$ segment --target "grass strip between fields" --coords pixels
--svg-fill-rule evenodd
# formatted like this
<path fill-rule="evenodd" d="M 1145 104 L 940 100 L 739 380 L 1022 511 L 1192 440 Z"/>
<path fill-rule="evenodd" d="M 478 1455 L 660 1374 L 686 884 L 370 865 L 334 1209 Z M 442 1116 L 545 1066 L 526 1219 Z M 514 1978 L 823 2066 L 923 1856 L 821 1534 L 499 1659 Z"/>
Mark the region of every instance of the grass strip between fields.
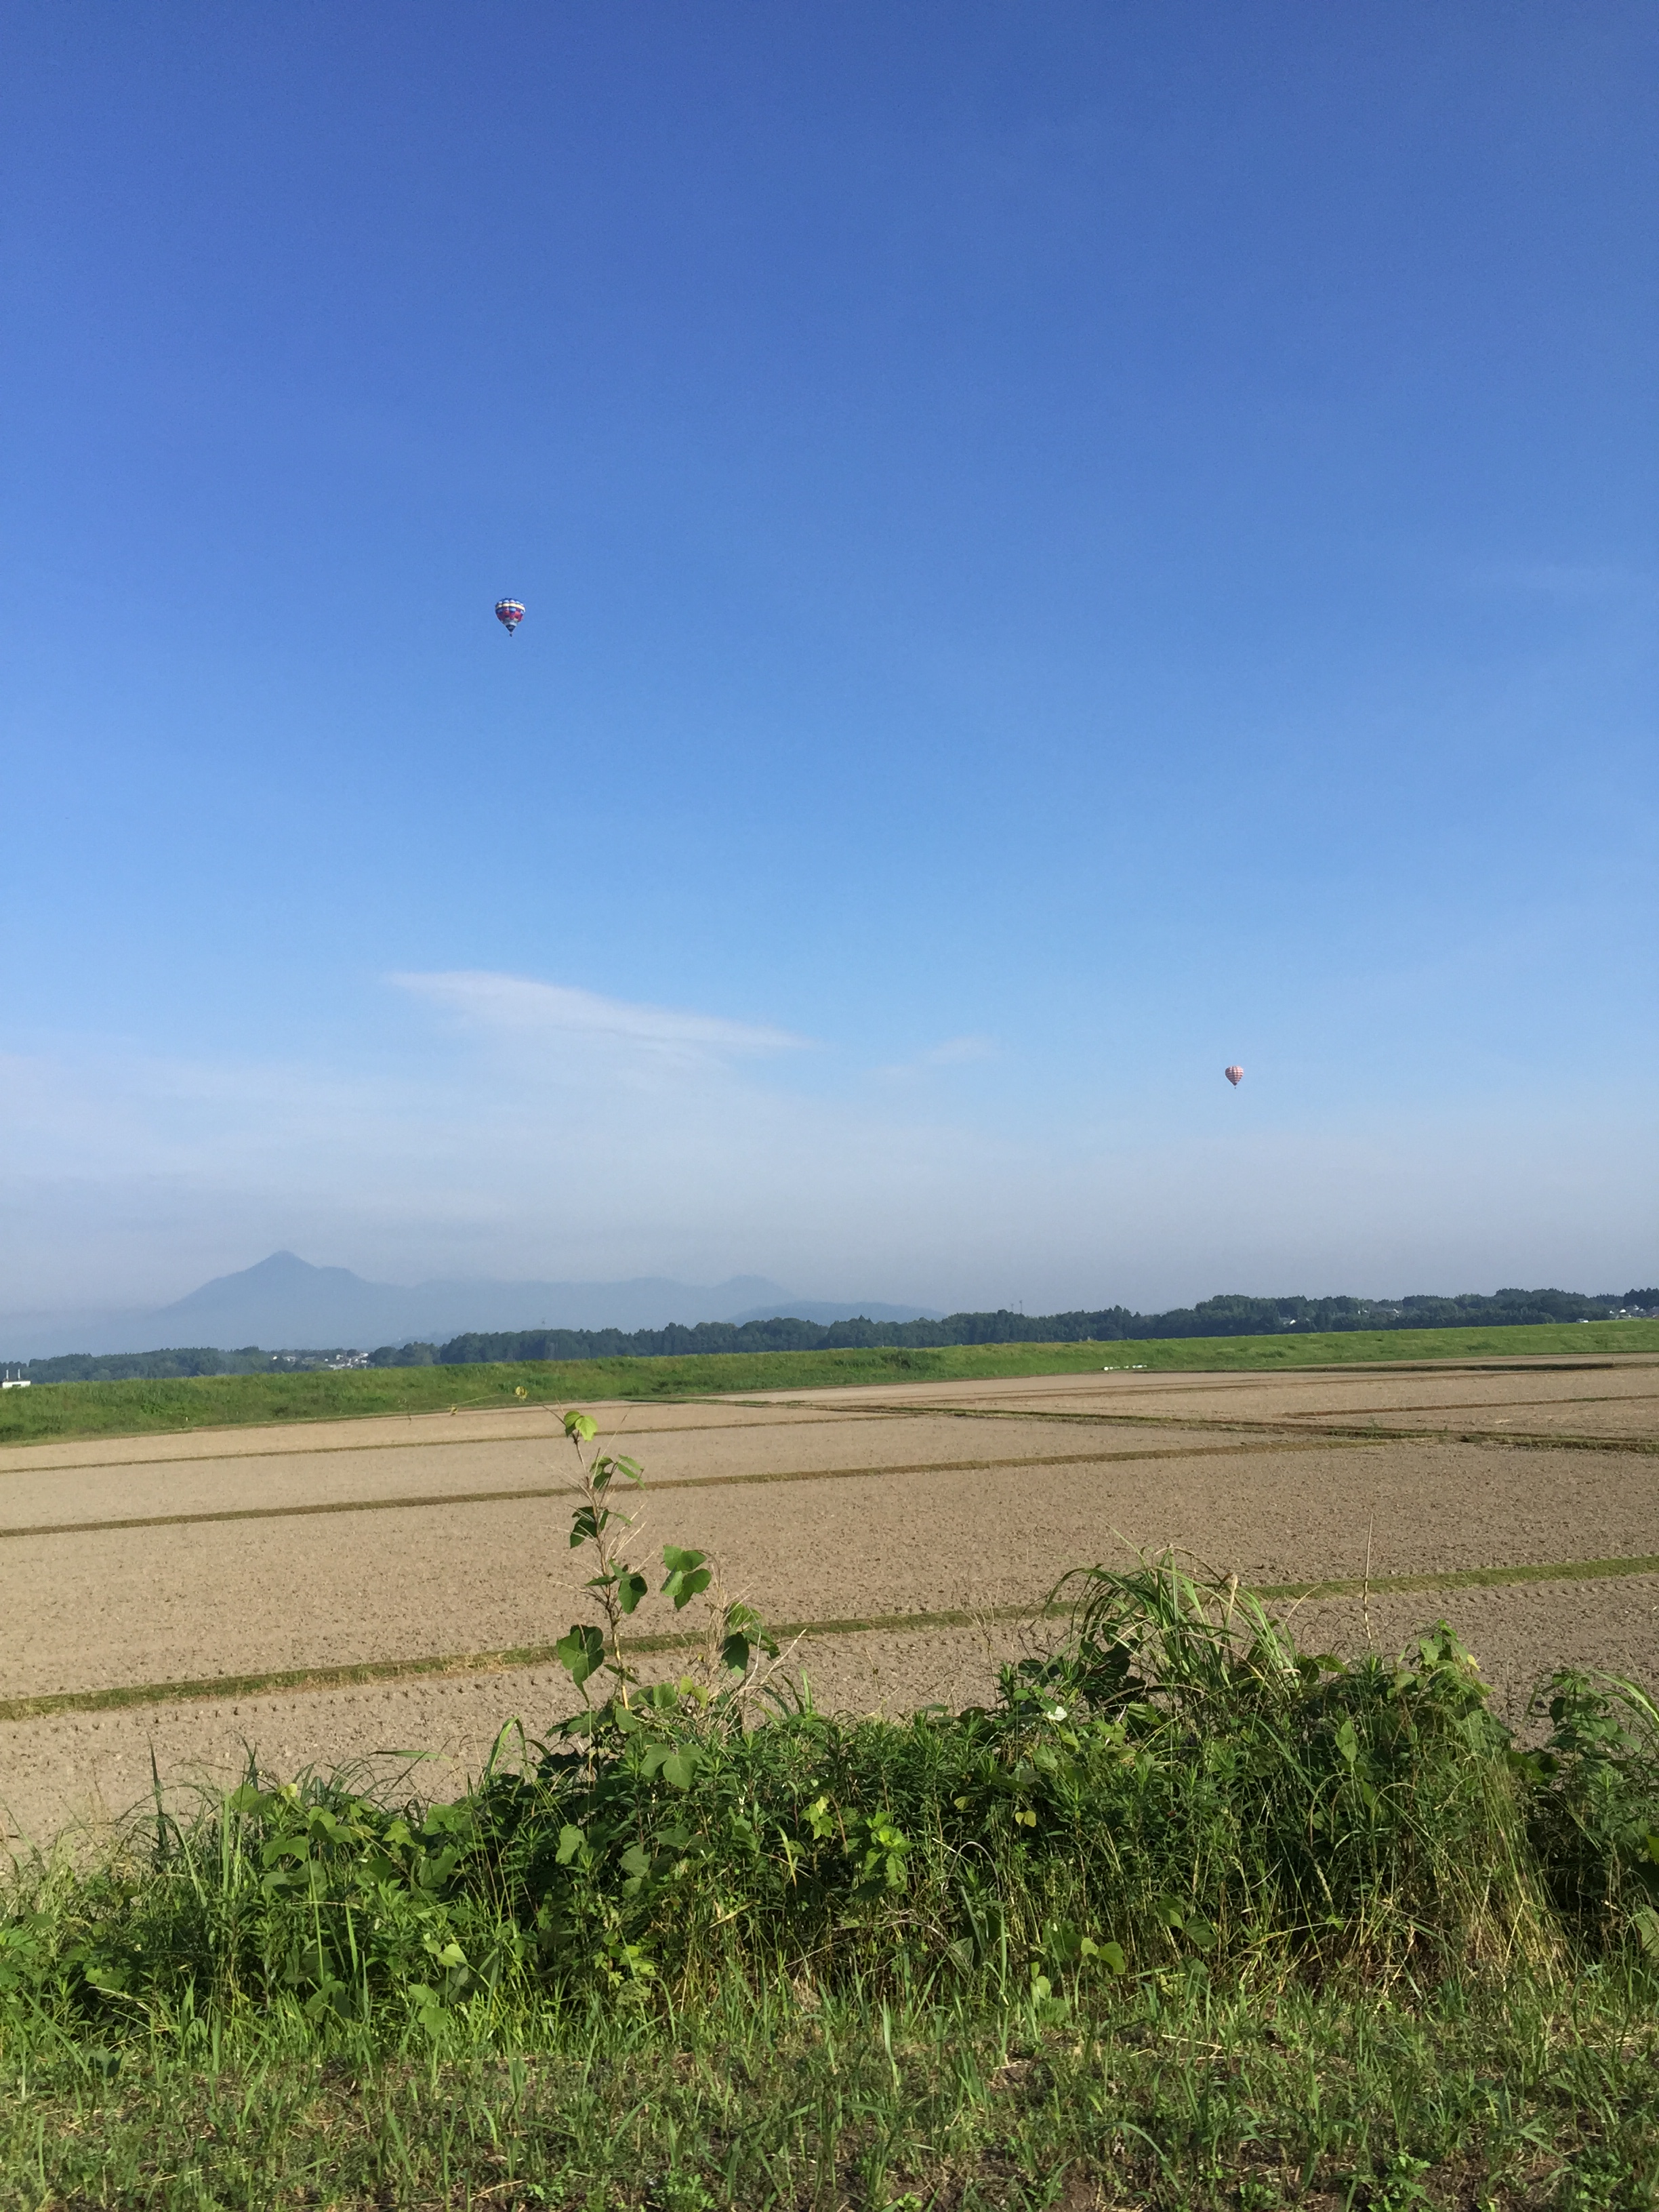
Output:
<path fill-rule="evenodd" d="M 143 1705 L 348 1688 L 404 1680 L 495 1674 L 558 1663 L 555 1643 L 492 1651 L 420 1657 L 38 1695 L 0 1701 L 0 1723 L 26 1722 L 67 1713 L 114 1711 Z M 1469 1589 L 1492 1589 L 1659 1574 L 1659 1554 L 1248 1586 L 1249 1594 L 1268 1601 L 1411 1595 Z M 1068 1606 L 1024 1603 L 975 1610 L 955 1609 L 775 1623 L 772 1632 L 781 1641 L 974 1627 L 985 1624 L 1066 1617 Z M 623 1650 L 636 1656 L 697 1649 L 706 1639 L 690 1632 L 624 1638 Z"/>
<path fill-rule="evenodd" d="M 1152 1414 L 1097 1410 L 968 1406 L 927 1401 L 866 1403 L 823 1410 L 811 1401 L 739 1401 L 775 1410 L 823 1411 L 824 1425 L 887 1418 L 1040 1421 L 1224 1434 L 1256 1433 L 1279 1441 L 1241 1449 L 1293 1449 L 1297 1438 L 1340 1443 L 1422 1441 L 1659 1453 L 1659 1437 L 1493 1429 L 1382 1426 L 1376 1419 L 1362 1426 L 1309 1427 L 1323 1414 L 1293 1414 L 1263 1421 L 1247 1416 L 1208 1417 L 1188 1413 Z M 0 1477 L 58 1473 L 93 1473 L 123 1468 L 191 1468 L 230 1462 L 466 1446 L 489 1449 L 504 1443 L 558 1443 L 562 1433 L 556 1430 L 488 1437 L 442 1436 L 194 1453 L 176 1460 L 156 1455 L 127 1460 L 32 1462 L 18 1467 L 0 1467 Z M 620 1426 L 609 1433 L 611 1441 L 685 1433 L 672 1428 L 630 1432 Z M 693 1432 L 702 1436 L 728 1427 L 747 1431 L 761 1424 L 697 1423 Z M 1548 1402 L 1624 1402 L 1612 1398 Z M 789 1476 L 759 1476 L 732 1480 L 787 1480 Z M 999 1462 L 963 1462 L 963 1468 Z M 45 1528 L 15 1533 L 52 1533 Z"/>
<path fill-rule="evenodd" d="M 1326 1445 L 1325 1438 L 1310 1437 L 1190 1447 L 1152 1445 L 1139 1449 L 822 1468 L 644 1480 L 640 1494 L 680 1490 L 708 1491 L 734 1486 L 879 1479 L 883 1477 L 1055 1468 L 1316 1449 Z M 227 1509 L 0 1528 L 0 1540 L 64 1536 L 149 1528 L 562 1498 L 574 1495 L 569 1483 L 343 1500 L 310 1501 L 283 1505 Z M 1340 1439 L 1335 1449 L 1353 1449 L 1385 1439 L 1364 1439 L 1358 1444 Z"/>
<path fill-rule="evenodd" d="M 451 1432 L 392 1437 L 382 1436 L 347 1443 L 313 1443 L 298 1433 L 310 1424 L 289 1424 L 270 1432 L 283 1441 L 211 1452 L 192 1452 L 175 1458 L 160 1451 L 129 1459 L 103 1458 L 52 1462 L 29 1461 L 15 1466 L 0 1465 L 0 1479 L 46 1473 L 87 1473 L 114 1468 L 194 1467 L 230 1462 L 442 1449 L 493 1449 L 500 1445 L 563 1444 L 562 1425 L 483 1437 Z M 608 1442 L 684 1434 L 688 1429 L 675 1425 L 631 1431 L 622 1421 L 606 1431 Z M 533 1405 L 452 1408 L 452 1412 L 508 1413 L 549 1413 L 562 1425 L 563 1407 L 537 1403 Z M 820 1419 L 788 1424 L 791 1428 L 849 1424 L 862 1413 L 860 1407 L 820 1408 Z M 769 1425 L 752 1421 L 701 1422 L 693 1425 L 698 1436 L 730 1431 L 750 1431 Z M 212 1434 L 215 1431 L 158 1431 L 158 1442 L 177 1435 Z M 143 1441 L 137 1436 L 108 1441 Z M 394 1418 L 391 1416 L 363 1416 L 363 1419 Z M 680 1401 L 653 1401 L 653 1406 Z"/>
<path fill-rule="evenodd" d="M 1512 1445 L 1522 1448 L 1620 1451 L 1648 1455 L 1659 1455 L 1659 1437 L 1498 1429 L 1382 1426 L 1379 1419 L 1362 1426 L 1334 1424 L 1311 1430 L 1307 1417 L 1286 1416 L 1263 1421 L 1243 1416 L 1203 1417 L 1182 1413 L 1163 1415 L 1107 1413 L 1096 1411 L 1028 1407 L 967 1407 L 932 1402 L 907 1405 L 882 1404 L 860 1409 L 890 1415 L 1079 1424 L 1106 1421 L 1115 1426 L 1176 1427 L 1197 1433 L 1253 1431 L 1281 1438 L 1313 1437 L 1333 1441 L 1379 1443 L 1393 1441 Z M 779 1411 L 798 1401 L 772 1401 Z"/>

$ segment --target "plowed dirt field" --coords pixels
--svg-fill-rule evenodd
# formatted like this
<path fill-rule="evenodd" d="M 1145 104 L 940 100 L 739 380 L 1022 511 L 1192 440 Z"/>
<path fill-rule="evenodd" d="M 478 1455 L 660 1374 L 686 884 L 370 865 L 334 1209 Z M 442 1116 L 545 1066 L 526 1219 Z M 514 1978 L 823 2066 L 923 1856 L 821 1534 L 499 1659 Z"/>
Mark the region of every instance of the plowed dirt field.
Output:
<path fill-rule="evenodd" d="M 698 1545 L 718 1558 L 728 1588 L 804 1633 L 796 1656 L 821 1704 L 882 1711 L 983 1696 L 1066 1568 L 1169 1548 L 1296 1604 L 1313 1648 L 1401 1642 L 1443 1614 L 1480 1655 L 1511 1716 L 1539 1668 L 1572 1661 L 1659 1680 L 1659 1361 L 1644 1358 L 1156 1376 L 1121 1370 L 1032 1380 L 846 1389 L 788 1398 L 592 1407 L 607 1443 L 644 1463 L 638 1553 L 647 1565 L 665 1542 Z M 550 1408 L 532 1408 L 14 1448 L 0 1458 L 0 1796 L 10 1832 L 45 1840 L 69 1823 L 118 1814 L 149 1791 L 151 1754 L 169 1780 L 227 1777 L 251 1747 L 276 1771 L 420 1748 L 439 1758 L 422 1786 L 476 1767 L 502 1722 L 517 1716 L 532 1735 L 571 1702 L 549 1646 L 581 1610 L 587 1556 L 568 1548 L 569 1450 Z"/>

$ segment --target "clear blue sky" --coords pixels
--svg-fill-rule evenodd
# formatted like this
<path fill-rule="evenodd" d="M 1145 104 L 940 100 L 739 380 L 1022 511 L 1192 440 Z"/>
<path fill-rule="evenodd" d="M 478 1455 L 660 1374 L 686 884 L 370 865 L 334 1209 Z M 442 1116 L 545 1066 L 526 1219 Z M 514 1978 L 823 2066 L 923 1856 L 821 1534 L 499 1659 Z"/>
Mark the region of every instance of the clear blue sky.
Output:
<path fill-rule="evenodd" d="M 962 1304 L 1160 1304 L 1224 1290 L 1623 1287 L 1656 1273 L 1656 696 L 1659 15 L 1641 4 L 900 4 L 198 6 L 55 4 L 12 13 L 0 56 L 3 404 L 0 774 L 0 1310 L 167 1297 L 280 1245 L 374 1276 L 764 1273 L 809 1293 Z M 530 609 L 511 642 L 490 617 L 503 592 Z"/>

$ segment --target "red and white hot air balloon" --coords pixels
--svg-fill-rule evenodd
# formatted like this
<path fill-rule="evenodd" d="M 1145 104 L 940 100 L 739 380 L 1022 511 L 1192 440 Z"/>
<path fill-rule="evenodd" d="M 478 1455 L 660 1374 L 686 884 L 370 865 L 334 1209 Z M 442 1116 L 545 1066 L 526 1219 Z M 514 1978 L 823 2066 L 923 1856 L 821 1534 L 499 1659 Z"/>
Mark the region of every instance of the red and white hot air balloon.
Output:
<path fill-rule="evenodd" d="M 496 618 L 504 627 L 509 637 L 514 635 L 519 623 L 522 621 L 526 611 L 523 604 L 513 599 L 504 599 L 495 603 L 495 612 Z"/>
<path fill-rule="evenodd" d="M 1242 1066 L 1237 1065 L 1230 1065 L 1224 1071 L 1226 1079 L 1235 1089 L 1242 1080 L 1244 1072 Z"/>

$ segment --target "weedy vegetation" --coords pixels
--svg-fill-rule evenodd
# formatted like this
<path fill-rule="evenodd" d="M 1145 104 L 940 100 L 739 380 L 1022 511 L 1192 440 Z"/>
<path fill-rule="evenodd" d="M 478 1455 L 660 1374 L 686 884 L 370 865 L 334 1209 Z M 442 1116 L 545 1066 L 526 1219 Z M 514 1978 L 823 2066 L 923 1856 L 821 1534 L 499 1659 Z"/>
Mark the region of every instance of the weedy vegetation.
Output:
<path fill-rule="evenodd" d="M 7 2205 L 761 2207 L 1218 2206 L 1522 2206 L 1638 2212 L 1659 2192 L 1659 1714 L 1638 1685 L 1563 1670 L 1541 1683 L 1522 1738 L 1495 1718 L 1476 1665 L 1443 1625 L 1395 1658 L 1308 1653 L 1261 1601 L 1162 1560 L 1068 1577 L 1053 1639 L 1006 1667 L 994 1705 L 896 1722 L 830 1716 L 708 1555 L 666 1544 L 647 1572 L 629 1502 L 638 1465 L 599 1450 L 590 1419 L 565 1419 L 577 1466 L 568 1542 L 592 1558 L 591 1612 L 558 1645 L 583 1706 L 556 1728 L 510 1723 L 475 1788 L 450 1803 L 348 1773 L 276 1781 L 258 1771 L 183 1816 L 163 1796 L 95 1862 L 59 1855 L 15 1867 L 0 1932 L 0 2202 Z M 647 1604 L 702 1625 L 686 1670 L 645 1680 L 623 1626 Z"/>

